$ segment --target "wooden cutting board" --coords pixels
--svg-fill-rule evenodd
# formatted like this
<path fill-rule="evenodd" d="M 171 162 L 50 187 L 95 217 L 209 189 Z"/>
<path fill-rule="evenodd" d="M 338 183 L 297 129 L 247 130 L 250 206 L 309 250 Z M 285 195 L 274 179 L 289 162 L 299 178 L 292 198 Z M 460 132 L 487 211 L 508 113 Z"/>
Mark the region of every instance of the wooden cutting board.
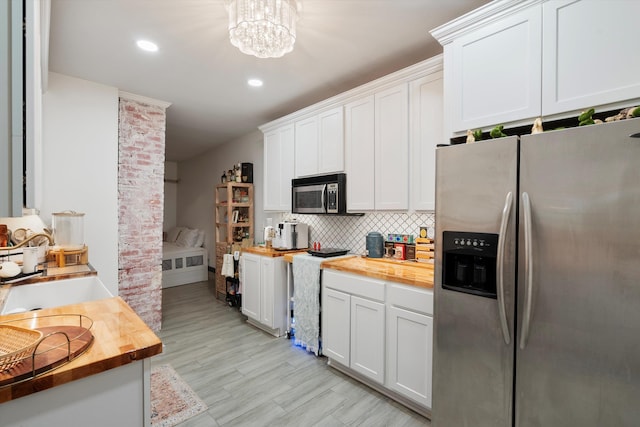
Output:
<path fill-rule="evenodd" d="M 43 338 L 36 350 L 35 358 L 28 357 L 10 369 L 0 372 L 0 387 L 1 387 L 34 377 L 34 368 L 33 364 L 35 361 L 35 376 L 54 369 L 72 360 L 76 357 L 84 352 L 91 344 L 94 338 L 92 334 L 88 329 L 78 326 L 49 326 L 34 329 L 43 332 Z M 69 337 L 70 345 L 68 345 L 67 335 Z"/>

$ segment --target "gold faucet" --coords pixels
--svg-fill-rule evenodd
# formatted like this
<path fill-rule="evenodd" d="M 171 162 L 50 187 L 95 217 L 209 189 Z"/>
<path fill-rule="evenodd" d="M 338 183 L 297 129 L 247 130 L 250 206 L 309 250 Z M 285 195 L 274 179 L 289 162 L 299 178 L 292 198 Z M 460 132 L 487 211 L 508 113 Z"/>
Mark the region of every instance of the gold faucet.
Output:
<path fill-rule="evenodd" d="M 50 234 L 42 232 L 43 233 L 38 233 L 30 235 L 30 236 L 18 244 L 14 246 L 2 247 L 0 247 L 0 250 L 11 250 L 19 248 L 26 245 L 28 243 L 36 238 L 40 237 L 44 237 L 48 239 L 49 243 L 49 245 L 53 246 L 54 244 L 54 240 L 52 236 Z"/>

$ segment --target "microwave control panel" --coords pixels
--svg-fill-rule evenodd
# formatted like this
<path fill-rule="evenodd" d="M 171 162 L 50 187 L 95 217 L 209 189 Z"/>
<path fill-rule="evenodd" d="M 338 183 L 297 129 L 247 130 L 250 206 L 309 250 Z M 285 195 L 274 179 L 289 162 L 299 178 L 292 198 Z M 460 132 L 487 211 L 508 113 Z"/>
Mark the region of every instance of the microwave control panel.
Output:
<path fill-rule="evenodd" d="M 338 183 L 328 183 L 327 186 L 327 202 L 326 209 L 327 213 L 338 213 Z"/>

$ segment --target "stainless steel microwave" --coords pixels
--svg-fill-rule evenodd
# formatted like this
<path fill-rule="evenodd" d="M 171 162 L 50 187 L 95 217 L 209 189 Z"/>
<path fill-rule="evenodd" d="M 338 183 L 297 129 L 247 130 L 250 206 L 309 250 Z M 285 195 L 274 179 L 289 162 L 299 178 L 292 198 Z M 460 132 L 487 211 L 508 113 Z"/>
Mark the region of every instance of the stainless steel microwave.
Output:
<path fill-rule="evenodd" d="M 307 214 L 346 214 L 346 174 L 342 173 L 327 175 L 292 179 L 292 213 Z"/>

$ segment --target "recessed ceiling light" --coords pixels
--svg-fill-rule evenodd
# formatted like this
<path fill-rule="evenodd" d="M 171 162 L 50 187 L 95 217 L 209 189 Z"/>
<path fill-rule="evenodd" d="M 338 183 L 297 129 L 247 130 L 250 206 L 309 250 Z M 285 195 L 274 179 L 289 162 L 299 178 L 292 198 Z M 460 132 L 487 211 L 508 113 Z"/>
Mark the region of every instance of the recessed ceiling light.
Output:
<path fill-rule="evenodd" d="M 138 40 L 136 43 L 139 48 L 146 51 L 150 52 L 154 52 L 158 51 L 158 46 L 154 43 L 150 41 L 146 40 Z"/>
<path fill-rule="evenodd" d="M 263 85 L 263 81 L 259 79 L 249 79 L 247 82 L 249 86 L 256 87 L 260 87 Z"/>

